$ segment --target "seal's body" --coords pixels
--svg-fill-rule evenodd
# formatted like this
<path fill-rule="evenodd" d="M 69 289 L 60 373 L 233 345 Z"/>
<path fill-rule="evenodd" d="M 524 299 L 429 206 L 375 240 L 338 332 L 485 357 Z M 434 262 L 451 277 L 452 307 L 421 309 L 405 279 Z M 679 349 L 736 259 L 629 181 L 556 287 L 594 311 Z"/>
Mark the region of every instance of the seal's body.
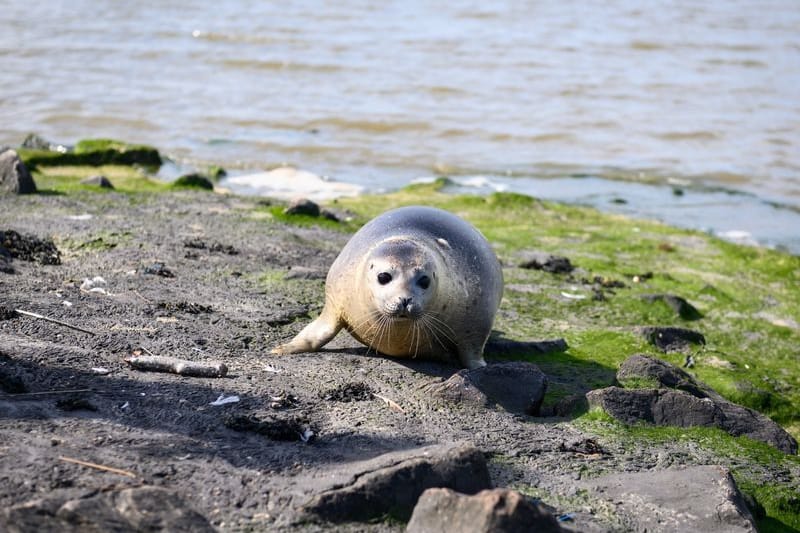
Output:
<path fill-rule="evenodd" d="M 303 329 L 292 341 L 274 349 L 272 353 L 283 354 L 315 351 L 327 343 L 344 327 L 359 341 L 381 353 L 392 356 L 450 359 L 455 355 L 466 368 L 485 366 L 482 355 L 503 291 L 502 269 L 489 243 L 475 228 L 455 215 L 436 208 L 413 206 L 391 210 L 375 218 L 360 229 L 345 246 L 331 267 L 326 280 L 326 301 L 320 316 Z"/>

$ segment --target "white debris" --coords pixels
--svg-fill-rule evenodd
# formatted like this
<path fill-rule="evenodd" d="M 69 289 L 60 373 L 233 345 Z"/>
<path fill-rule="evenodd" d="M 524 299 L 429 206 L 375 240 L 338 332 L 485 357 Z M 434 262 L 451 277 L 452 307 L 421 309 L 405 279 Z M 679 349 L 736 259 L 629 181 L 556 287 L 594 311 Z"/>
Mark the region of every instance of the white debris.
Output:
<path fill-rule="evenodd" d="M 307 429 L 303 431 L 303 432 L 300 436 L 300 437 L 303 442 L 307 442 L 313 437 L 315 433 L 310 429 Z"/>
<path fill-rule="evenodd" d="M 107 285 L 106 280 L 100 276 L 95 276 L 93 279 L 85 278 L 80 286 L 80 291 L 85 292 L 96 293 L 106 295 L 111 295 L 103 286 Z"/>
<path fill-rule="evenodd" d="M 111 371 L 110 369 L 103 367 L 92 367 L 91 370 L 94 374 L 101 375 L 108 375 Z"/>
<path fill-rule="evenodd" d="M 578 300 L 582 300 L 587 298 L 587 296 L 583 294 L 571 293 L 567 293 L 569 292 L 562 291 L 561 294 L 564 297 L 570 299 Z"/>
<path fill-rule="evenodd" d="M 85 214 L 67 216 L 68 219 L 72 220 L 81 221 L 85 221 L 93 219 L 93 215 L 87 213 L 83 213 Z"/>
<path fill-rule="evenodd" d="M 220 406 L 232 403 L 238 403 L 240 400 L 239 396 L 235 395 L 227 396 L 227 398 L 224 394 L 220 394 L 216 401 L 210 403 L 210 405 L 215 406 Z"/>
<path fill-rule="evenodd" d="M 64 305 L 66 307 L 71 307 L 73 304 L 70 302 L 66 300 L 64 300 L 63 302 L 62 300 L 62 305 Z"/>

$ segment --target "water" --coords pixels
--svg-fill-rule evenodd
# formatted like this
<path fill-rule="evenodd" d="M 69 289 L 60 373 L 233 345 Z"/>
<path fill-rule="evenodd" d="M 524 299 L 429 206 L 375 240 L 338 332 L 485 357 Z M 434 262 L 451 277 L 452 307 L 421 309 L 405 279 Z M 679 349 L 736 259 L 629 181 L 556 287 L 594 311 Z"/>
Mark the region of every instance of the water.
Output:
<path fill-rule="evenodd" d="M 719 232 L 742 230 L 755 239 L 799 252 L 800 204 L 800 4 L 796 0 L 639 2 L 634 0 L 537 2 L 417 1 L 375 3 L 347 0 L 333 4 L 309 1 L 274 3 L 240 0 L 182 2 L 167 0 L 148 6 L 108 1 L 9 1 L 0 12 L 0 144 L 16 145 L 31 130 L 60 143 L 104 136 L 154 144 L 183 164 L 200 168 L 214 162 L 240 173 L 267 170 L 283 163 L 371 190 L 393 189 L 421 176 L 444 174 L 463 178 L 484 176 L 497 185 L 524 192 L 553 191 L 551 195 Z M 688 192 L 681 198 L 670 193 L 675 180 Z M 607 202 L 620 189 L 628 204 Z M 720 227 L 719 222 L 741 219 L 735 228 Z M 595 196 L 586 195 L 586 187 L 602 189 Z M 581 186 L 570 187 L 576 176 L 584 176 Z"/>

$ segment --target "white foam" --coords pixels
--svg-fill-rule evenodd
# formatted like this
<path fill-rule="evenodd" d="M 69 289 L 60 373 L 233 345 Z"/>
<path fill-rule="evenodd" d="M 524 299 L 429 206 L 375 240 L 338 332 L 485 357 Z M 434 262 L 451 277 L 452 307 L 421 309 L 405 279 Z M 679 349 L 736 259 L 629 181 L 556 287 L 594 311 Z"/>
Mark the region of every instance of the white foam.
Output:
<path fill-rule="evenodd" d="M 278 168 L 265 172 L 228 177 L 221 183 L 235 192 L 245 194 L 270 197 L 287 200 L 299 197 L 303 197 L 317 201 L 329 200 L 337 197 L 356 196 L 364 192 L 364 188 L 359 185 L 340 182 L 328 179 L 308 171 L 286 166 Z"/>

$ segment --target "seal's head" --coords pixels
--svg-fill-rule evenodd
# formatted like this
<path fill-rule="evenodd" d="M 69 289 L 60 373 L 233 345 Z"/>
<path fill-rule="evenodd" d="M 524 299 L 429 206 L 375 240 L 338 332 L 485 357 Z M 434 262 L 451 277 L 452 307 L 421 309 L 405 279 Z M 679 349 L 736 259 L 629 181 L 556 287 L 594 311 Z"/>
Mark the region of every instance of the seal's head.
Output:
<path fill-rule="evenodd" d="M 386 317 L 398 320 L 416 320 L 424 315 L 427 307 L 436 294 L 437 282 L 435 263 L 425 248 L 410 240 L 404 239 L 390 239 L 382 242 L 373 249 L 368 260 L 368 266 L 366 270 L 367 282 L 377 311 Z"/>

